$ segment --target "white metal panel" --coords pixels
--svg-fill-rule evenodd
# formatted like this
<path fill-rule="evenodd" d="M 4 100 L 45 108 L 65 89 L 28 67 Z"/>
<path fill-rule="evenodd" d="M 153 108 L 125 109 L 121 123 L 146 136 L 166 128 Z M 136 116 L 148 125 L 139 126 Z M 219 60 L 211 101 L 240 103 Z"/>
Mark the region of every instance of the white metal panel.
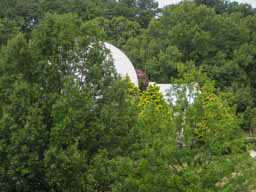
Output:
<path fill-rule="evenodd" d="M 134 67 L 132 63 L 128 57 L 119 49 L 111 44 L 104 42 L 104 46 L 109 50 L 112 57 L 113 61 L 116 71 L 122 78 L 126 78 L 128 76 L 133 83 L 138 87 L 138 80 L 136 72 Z"/>
<path fill-rule="evenodd" d="M 159 84 L 154 82 L 150 82 L 149 85 L 156 85 L 159 89 L 159 91 L 163 96 L 165 100 L 173 104 L 174 105 L 176 104 L 178 95 L 177 91 L 181 91 L 184 89 L 185 89 L 185 93 L 186 99 L 187 100 L 189 104 L 191 104 L 193 103 L 196 96 L 196 95 L 200 93 L 197 89 L 193 87 L 191 90 L 188 85 L 184 84 L 179 85 L 169 84 Z"/>

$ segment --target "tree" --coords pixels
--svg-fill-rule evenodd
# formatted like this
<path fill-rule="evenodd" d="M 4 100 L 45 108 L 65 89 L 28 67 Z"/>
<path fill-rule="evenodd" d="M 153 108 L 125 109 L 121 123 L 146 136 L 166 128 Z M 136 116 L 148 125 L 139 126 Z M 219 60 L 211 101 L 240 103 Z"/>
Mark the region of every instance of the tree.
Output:
<path fill-rule="evenodd" d="M 181 65 L 190 70 L 189 63 L 194 63 L 196 68 L 205 72 L 210 79 L 216 81 L 215 86 L 222 91 L 228 91 L 232 90 L 234 95 L 236 95 L 237 113 L 243 113 L 248 105 L 254 107 L 254 86 L 251 80 L 254 73 L 254 69 L 250 68 L 253 61 L 254 55 L 252 52 L 254 49 L 253 43 L 255 39 L 254 18 L 253 14 L 247 17 L 245 11 L 242 11 L 244 5 L 236 5 L 242 9 L 237 11 L 226 8 L 232 4 L 227 3 L 220 1 L 199 1 L 195 2 L 185 2 L 163 9 L 162 16 L 158 19 L 152 19 L 147 29 L 143 31 L 139 36 L 130 38 L 123 47 L 136 67 L 145 71 L 152 81 L 161 82 L 165 83 L 179 79 L 181 76 L 178 69 Z M 222 5 L 223 10 L 219 12 L 211 7 Z M 249 48 L 251 50 L 244 51 Z"/>
<path fill-rule="evenodd" d="M 139 10 L 139 23 L 140 23 L 142 27 L 147 27 L 151 19 L 155 17 L 157 15 L 158 11 L 158 3 L 154 0 L 137 0 L 137 6 Z"/>
<path fill-rule="evenodd" d="M 208 83 L 204 85 L 194 104 L 187 105 L 186 112 L 182 114 L 179 107 L 173 108 L 168 107 L 163 103 L 161 110 L 156 110 L 153 106 L 155 99 L 152 100 L 148 99 L 145 106 L 143 115 L 139 118 L 137 126 L 133 128 L 133 132 L 132 136 L 136 139 L 129 149 L 133 149 L 128 156 L 117 157 L 107 160 L 101 157 L 97 162 L 97 169 L 102 170 L 101 183 L 107 182 L 112 184 L 112 191 L 198 191 L 218 191 L 225 190 L 229 191 L 238 190 L 249 191 L 254 185 L 252 180 L 248 179 L 249 185 L 245 184 L 244 176 L 255 173 L 249 172 L 250 166 L 255 167 L 255 164 L 245 152 L 245 145 L 241 138 L 238 121 L 233 110 L 215 94 L 212 85 Z M 184 132 L 186 145 L 182 147 L 177 145 L 177 133 L 180 129 L 180 125 L 176 119 L 179 114 L 185 115 L 186 122 Z M 193 142 L 197 139 L 204 142 Z M 103 162 L 104 167 L 98 163 Z M 239 166 L 234 162 L 239 161 Z M 107 177 L 102 176 L 107 172 Z"/>
<path fill-rule="evenodd" d="M 19 34 L 8 42 L 1 51 L 0 74 L 1 74 L 0 83 L 1 88 L 0 95 L 1 100 L 0 117 L 0 129 L 1 135 L 0 142 L 1 164 L 0 169 L 1 189 L 7 191 L 24 190 L 28 191 L 71 190 L 87 190 L 87 178 L 86 173 L 94 157 L 100 149 L 106 149 L 112 157 L 123 153 L 131 141 L 127 139 L 129 130 L 136 118 L 133 106 L 127 98 L 127 83 L 117 80 L 111 59 L 106 59 L 108 52 L 95 40 L 90 39 L 91 31 L 87 30 L 86 24 L 80 24 L 78 18 L 69 14 L 65 15 L 48 15 L 45 19 L 32 33 L 32 37 L 27 41 L 23 34 Z M 74 178 L 73 182 L 67 179 L 67 175 Z"/>
<path fill-rule="evenodd" d="M 10 39 L 16 35 L 18 33 L 19 29 L 16 23 L 17 22 L 6 20 L 8 19 L 0 19 L 0 48 L 3 44 L 4 46 L 7 42 L 9 38 Z"/>
<path fill-rule="evenodd" d="M 155 0 L 135 0 L 94 0 L 55 1 L 44 0 L 37 2 L 33 0 L 14 1 L 1 1 L 0 13 L 0 188 L 4 191 L 148 191 L 250 191 L 255 188 L 255 162 L 246 152 L 252 148 L 245 141 L 246 133 L 242 132 L 241 126 L 246 128 L 255 126 L 255 66 L 255 13 L 245 6 L 217 1 L 184 2 L 164 9 L 160 18 L 154 18 L 157 11 Z M 172 83 L 177 89 L 175 93 L 176 103 L 166 103 L 157 86 L 150 86 L 144 91 L 139 90 L 127 79 L 122 81 L 115 72 L 112 59 L 108 50 L 103 47 L 102 41 L 108 41 L 123 49 L 131 58 L 136 67 L 148 73 L 151 80 L 164 83 Z M 192 93 L 195 100 L 189 102 L 187 96 L 188 90 L 197 90 Z"/>
<path fill-rule="evenodd" d="M 116 46 L 122 48 L 127 42 L 129 38 L 136 36 L 142 31 L 141 26 L 135 21 L 130 20 L 124 17 L 114 17 L 111 19 L 106 19 L 102 17 L 99 17 L 89 22 L 94 22 L 96 26 L 97 24 L 99 28 L 105 32 L 105 37 L 101 39 L 103 39 L 110 42 Z"/>
<path fill-rule="evenodd" d="M 1 11 L 0 17 L 6 19 L 11 20 L 16 22 L 23 32 L 30 32 L 33 28 L 38 22 L 41 17 L 42 13 L 40 8 L 40 3 L 34 0 L 27 0 L 23 1 L 13 0 L 8 1 L 4 0 L 0 2 Z"/>
<path fill-rule="evenodd" d="M 227 13 L 239 12 L 244 15 L 246 16 L 249 15 L 256 13 L 255 12 L 251 6 L 252 5 L 246 4 L 240 4 L 237 2 L 232 2 L 224 0 L 194 0 L 194 2 L 198 4 L 202 4 L 206 5 L 215 9 L 215 10 L 218 14 L 222 14 L 226 12 Z"/>

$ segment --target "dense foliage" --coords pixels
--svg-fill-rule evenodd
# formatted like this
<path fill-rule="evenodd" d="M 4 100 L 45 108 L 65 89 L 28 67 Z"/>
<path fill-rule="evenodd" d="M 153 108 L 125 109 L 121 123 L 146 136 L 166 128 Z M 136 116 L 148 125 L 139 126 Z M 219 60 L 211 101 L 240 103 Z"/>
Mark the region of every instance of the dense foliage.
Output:
<path fill-rule="evenodd" d="M 193 192 L 236 191 L 252 191 L 256 189 L 256 162 L 247 153 L 252 146 L 245 142 L 246 130 L 254 128 L 256 109 L 256 85 L 254 80 L 256 56 L 256 11 L 249 6 L 218 0 L 195 0 L 195 2 L 185 2 L 158 10 L 155 0 L 73 0 L 23 0 L 0 0 L 0 187 L 0 191 L 91 191 L 136 192 L 189 191 Z M 128 80 L 121 80 L 114 70 L 112 59 L 108 55 L 108 50 L 102 46 L 101 41 L 108 41 L 121 48 L 128 54 L 137 68 L 146 71 L 152 81 L 164 83 L 174 83 L 174 90 L 177 97 L 175 104 L 165 101 L 157 86 L 153 85 L 142 91 L 137 88 Z M 190 104 L 186 95 L 187 89 L 197 89 L 194 102 Z"/>
<path fill-rule="evenodd" d="M 214 4 L 210 7 L 204 5 L 199 3 L 199 5 L 191 2 L 185 2 L 165 9 L 159 19 L 152 19 L 147 29 L 139 35 L 135 37 L 131 37 L 123 47 L 131 58 L 136 67 L 143 69 L 149 74 L 151 80 L 166 83 L 180 78 L 179 68 L 185 68 L 191 69 L 191 64 L 197 69 L 202 70 L 208 77 L 216 82 L 216 89 L 223 91 L 232 91 L 234 98 L 234 102 L 237 106 L 237 112 L 242 116 L 243 112 L 255 110 L 255 99 L 256 88 L 254 79 L 256 70 L 254 69 L 255 63 L 255 39 L 256 33 L 255 29 L 256 13 L 251 7 L 243 5 L 231 4 L 223 4 L 222 7 L 229 11 L 220 14 L 215 9 L 211 8 L 218 5 Z M 243 127 L 247 129 L 250 127 L 248 118 L 243 120 Z M 235 5 L 242 10 L 230 9 Z M 252 14 L 245 14 L 244 8 Z"/>

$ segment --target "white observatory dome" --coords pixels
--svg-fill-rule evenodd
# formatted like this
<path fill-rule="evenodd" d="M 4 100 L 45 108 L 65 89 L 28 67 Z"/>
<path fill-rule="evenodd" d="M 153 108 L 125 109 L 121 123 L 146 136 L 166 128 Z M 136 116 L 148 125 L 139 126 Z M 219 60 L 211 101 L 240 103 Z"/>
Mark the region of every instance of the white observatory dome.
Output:
<path fill-rule="evenodd" d="M 136 72 L 133 65 L 127 56 L 119 49 L 111 44 L 110 44 L 106 42 L 103 43 L 105 47 L 106 48 L 110 51 L 110 55 L 112 56 L 114 66 L 116 70 L 116 71 L 122 78 L 126 78 L 128 76 L 132 83 L 133 82 L 138 88 L 138 80 Z"/>

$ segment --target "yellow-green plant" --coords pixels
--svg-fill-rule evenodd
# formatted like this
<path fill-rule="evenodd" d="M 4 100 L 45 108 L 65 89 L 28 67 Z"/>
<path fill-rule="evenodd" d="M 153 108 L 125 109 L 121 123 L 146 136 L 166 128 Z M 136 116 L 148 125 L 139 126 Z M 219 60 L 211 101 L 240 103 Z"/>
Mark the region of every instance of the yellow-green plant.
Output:
<path fill-rule="evenodd" d="M 154 112 L 159 112 L 162 108 L 165 103 L 163 97 L 159 91 L 159 88 L 155 85 L 150 85 L 143 93 L 142 91 L 138 101 L 138 106 L 141 110 L 141 113 L 139 114 L 143 115 L 144 113 L 143 111 L 147 108 L 151 107 Z"/>

